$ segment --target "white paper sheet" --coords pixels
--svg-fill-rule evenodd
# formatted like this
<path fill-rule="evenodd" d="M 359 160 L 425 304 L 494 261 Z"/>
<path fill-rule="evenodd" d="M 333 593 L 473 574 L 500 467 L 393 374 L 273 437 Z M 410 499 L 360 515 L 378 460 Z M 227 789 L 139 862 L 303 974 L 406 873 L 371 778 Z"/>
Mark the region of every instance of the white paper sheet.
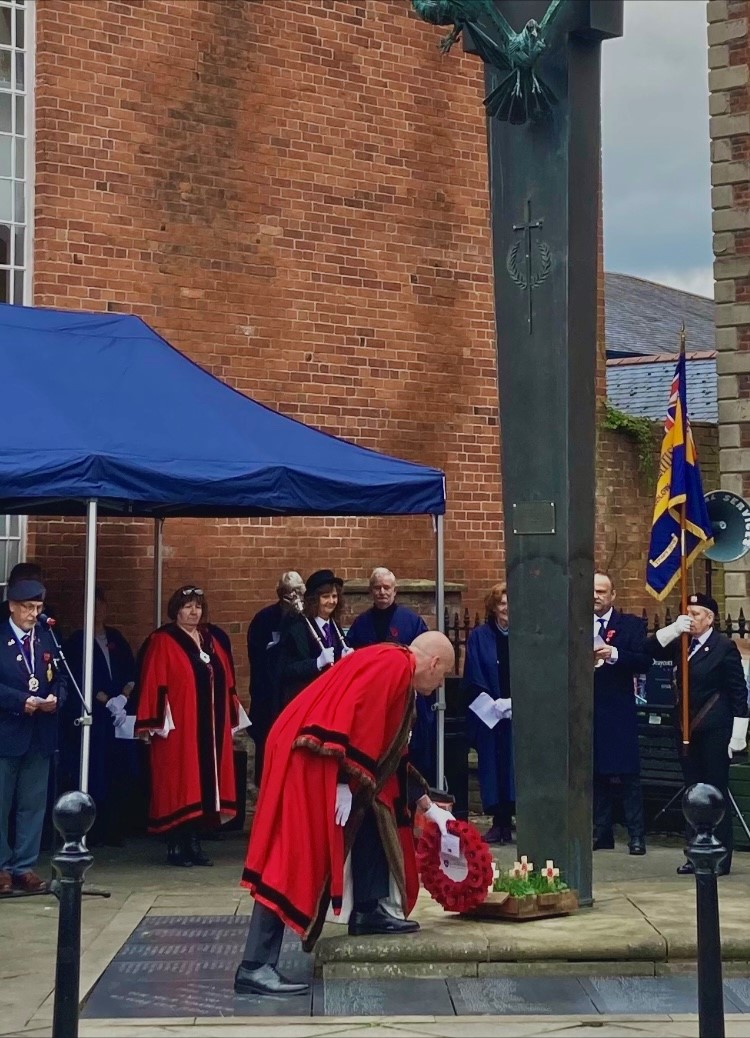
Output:
<path fill-rule="evenodd" d="M 232 728 L 232 736 L 238 732 L 251 726 L 252 723 L 249 718 L 242 705 L 240 703 L 238 709 L 238 718 L 239 716 L 238 724 Z"/>
<path fill-rule="evenodd" d="M 470 705 L 470 709 L 482 720 L 488 728 L 492 729 L 498 723 L 499 719 L 494 706 L 494 700 L 485 692 L 481 692 Z"/>
<path fill-rule="evenodd" d="M 593 651 L 603 648 L 605 648 L 607 644 L 601 636 L 600 634 L 595 634 L 593 641 Z M 594 665 L 595 669 L 603 665 L 604 665 L 605 660 L 597 660 Z"/>
<path fill-rule="evenodd" d="M 171 731 L 175 730 L 175 726 L 173 720 L 169 704 L 167 701 L 165 708 L 165 721 L 162 728 L 154 730 L 155 729 L 150 730 L 151 735 L 157 735 L 166 739 Z"/>
<path fill-rule="evenodd" d="M 127 715 L 123 724 L 115 729 L 115 735 L 117 739 L 128 739 L 132 740 L 135 738 L 134 727 L 136 719 L 135 715 Z"/>

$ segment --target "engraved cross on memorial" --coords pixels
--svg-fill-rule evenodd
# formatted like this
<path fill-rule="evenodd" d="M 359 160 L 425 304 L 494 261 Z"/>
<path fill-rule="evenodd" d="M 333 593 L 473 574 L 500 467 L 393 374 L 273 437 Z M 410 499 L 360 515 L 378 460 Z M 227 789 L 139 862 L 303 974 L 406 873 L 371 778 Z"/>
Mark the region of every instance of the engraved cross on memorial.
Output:
<path fill-rule="evenodd" d="M 519 849 L 533 860 L 555 859 L 583 904 L 591 903 L 592 823 L 591 815 L 593 658 L 592 654 L 598 233 L 600 174 L 600 41 L 622 35 L 623 0 L 412 0 L 413 9 L 423 20 L 451 28 L 438 44 L 445 53 L 461 39 L 465 50 L 482 58 L 485 73 L 500 410 L 505 545 L 510 611 L 510 657 Z"/>

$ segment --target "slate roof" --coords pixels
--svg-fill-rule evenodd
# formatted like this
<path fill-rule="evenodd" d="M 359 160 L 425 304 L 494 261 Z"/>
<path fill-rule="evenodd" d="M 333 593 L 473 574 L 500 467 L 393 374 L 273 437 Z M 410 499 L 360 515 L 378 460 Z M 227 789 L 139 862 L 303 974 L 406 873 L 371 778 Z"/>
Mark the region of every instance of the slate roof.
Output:
<path fill-rule="evenodd" d="M 688 352 L 711 350 L 715 349 L 714 328 L 714 300 L 628 275 L 613 273 L 605 273 L 605 288 L 606 349 L 608 357 L 656 354 L 673 354 L 678 352 L 680 328 L 684 319 L 686 329 L 686 344 Z"/>
<path fill-rule="evenodd" d="M 658 422 L 664 422 L 675 363 L 674 353 L 607 360 L 607 398 L 614 407 L 635 417 L 646 417 Z M 716 351 L 687 352 L 687 391 L 688 413 L 691 422 L 705 422 L 714 424 L 718 422 Z"/>

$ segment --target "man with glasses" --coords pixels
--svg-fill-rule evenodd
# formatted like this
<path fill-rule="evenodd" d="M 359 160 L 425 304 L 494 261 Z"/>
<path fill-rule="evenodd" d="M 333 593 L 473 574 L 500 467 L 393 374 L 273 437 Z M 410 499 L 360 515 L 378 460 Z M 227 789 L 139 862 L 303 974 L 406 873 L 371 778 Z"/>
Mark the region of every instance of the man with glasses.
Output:
<path fill-rule="evenodd" d="M 42 892 L 46 885 L 33 870 L 38 859 L 46 805 L 50 759 L 57 746 L 57 714 L 66 694 L 65 681 L 58 673 L 55 661 L 56 651 L 52 636 L 36 621 L 43 608 L 45 589 L 38 580 L 20 580 L 8 588 L 9 618 L 0 623 L 0 894 L 9 894 L 14 887 L 28 893 Z M 9 841 L 9 823 L 13 809 L 15 813 L 15 837 L 12 847 Z"/>
<path fill-rule="evenodd" d="M 279 642 L 282 619 L 289 613 L 301 612 L 305 593 L 305 583 L 297 571 L 288 571 L 280 575 L 276 590 L 278 601 L 261 609 L 252 619 L 247 629 L 247 649 L 250 668 L 250 718 L 252 726 L 249 732 L 255 744 L 255 757 L 254 780 L 256 787 L 260 787 L 266 737 L 275 718 L 273 706 L 275 698 L 271 663 L 274 652 Z"/>

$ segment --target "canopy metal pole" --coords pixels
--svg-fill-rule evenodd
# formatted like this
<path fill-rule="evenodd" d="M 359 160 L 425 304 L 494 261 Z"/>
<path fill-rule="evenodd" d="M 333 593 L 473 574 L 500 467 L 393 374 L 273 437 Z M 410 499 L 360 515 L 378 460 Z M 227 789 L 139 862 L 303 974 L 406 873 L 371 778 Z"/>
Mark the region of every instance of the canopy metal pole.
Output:
<path fill-rule="evenodd" d="M 435 530 L 436 534 L 436 580 L 435 591 L 436 629 L 444 634 L 445 594 L 444 586 L 445 578 L 444 537 L 444 516 L 439 514 L 436 518 Z M 446 789 L 445 774 L 445 683 L 438 688 L 436 705 L 437 713 L 437 787 L 442 790 Z"/>
<path fill-rule="evenodd" d="M 98 504 L 96 500 L 90 500 L 87 504 L 86 531 L 85 605 L 84 622 L 83 694 L 86 707 L 86 714 L 82 720 L 81 747 L 81 757 L 79 783 L 81 792 L 89 792 L 89 769 L 93 692 L 93 672 L 94 626 L 97 545 L 97 522 Z"/>
<path fill-rule="evenodd" d="M 153 619 L 153 627 L 157 630 L 161 625 L 163 590 L 163 526 L 164 520 L 157 517 L 154 521 L 154 543 L 153 547 L 154 569 L 154 578 L 153 582 L 154 592 L 153 606 L 154 610 Z"/>

